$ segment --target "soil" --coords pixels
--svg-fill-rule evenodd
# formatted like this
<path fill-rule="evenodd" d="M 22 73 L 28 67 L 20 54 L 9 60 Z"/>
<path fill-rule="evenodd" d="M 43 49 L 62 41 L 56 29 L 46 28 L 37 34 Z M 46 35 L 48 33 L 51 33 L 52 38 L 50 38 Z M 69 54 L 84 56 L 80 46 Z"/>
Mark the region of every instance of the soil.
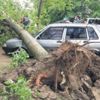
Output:
<path fill-rule="evenodd" d="M 9 68 L 8 66 L 9 66 L 11 60 L 10 57 L 6 56 L 1 48 L 0 49 L 0 69 L 2 70 L 1 72 L 3 76 L 0 78 L 0 82 L 2 83 L 8 79 L 10 79 L 14 81 L 15 82 L 19 75 L 24 75 L 28 81 L 28 86 L 31 88 L 32 92 L 33 100 L 76 100 L 100 100 L 100 65 L 100 58 L 96 56 L 92 53 L 84 48 L 78 47 L 78 49 L 76 44 L 75 46 L 72 44 L 64 44 L 56 51 L 51 54 L 53 55 L 49 58 L 47 58 L 42 61 L 38 61 L 34 59 L 29 59 L 27 63 L 20 66 L 20 69 L 19 67 L 9 72 L 5 73 Z M 39 93 L 42 95 L 36 95 L 36 90 L 40 92 Z M 16 100 L 14 98 L 10 100 Z M 88 70 L 85 72 L 86 69 L 88 69 Z M 87 72 L 89 75 L 86 74 L 86 72 Z M 93 72 L 95 73 L 90 73 Z M 56 86 L 57 84 L 57 88 Z"/>
<path fill-rule="evenodd" d="M 1 73 L 6 71 L 10 68 L 8 67 L 11 61 L 11 58 L 5 54 L 1 46 L 0 49 L 0 73 Z"/>

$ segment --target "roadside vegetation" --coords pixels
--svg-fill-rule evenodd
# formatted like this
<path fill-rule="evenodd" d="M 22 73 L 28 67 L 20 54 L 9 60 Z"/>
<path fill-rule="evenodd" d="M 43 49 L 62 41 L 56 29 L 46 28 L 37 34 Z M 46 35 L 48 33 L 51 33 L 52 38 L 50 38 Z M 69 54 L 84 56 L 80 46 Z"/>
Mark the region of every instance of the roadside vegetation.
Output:
<path fill-rule="evenodd" d="M 17 80 L 16 82 L 15 82 L 11 80 L 7 80 L 5 83 L 6 86 L 4 91 L 2 93 L 3 96 L 4 94 L 3 99 L 4 100 L 15 100 L 13 99 L 20 100 L 32 100 L 32 94 L 31 89 L 27 86 L 27 82 L 25 78 L 22 76 L 20 76 Z"/>
<path fill-rule="evenodd" d="M 11 62 L 10 66 L 13 68 L 15 68 L 22 65 L 23 63 L 24 65 L 27 61 L 27 60 L 29 57 L 28 53 L 24 50 L 25 49 L 20 48 L 18 50 L 12 53 Z"/>

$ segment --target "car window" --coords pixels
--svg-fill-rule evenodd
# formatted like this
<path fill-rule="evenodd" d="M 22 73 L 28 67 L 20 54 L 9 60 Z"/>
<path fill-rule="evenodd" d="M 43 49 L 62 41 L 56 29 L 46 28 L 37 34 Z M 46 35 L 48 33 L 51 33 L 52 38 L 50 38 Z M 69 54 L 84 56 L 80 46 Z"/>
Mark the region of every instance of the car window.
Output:
<path fill-rule="evenodd" d="M 100 25 L 96 25 L 96 29 L 100 32 Z"/>
<path fill-rule="evenodd" d="M 89 19 L 88 22 L 88 24 L 100 24 L 100 19 Z"/>
<path fill-rule="evenodd" d="M 98 39 L 98 37 L 95 31 L 92 27 L 87 27 L 87 29 L 90 41 L 91 40 Z"/>
<path fill-rule="evenodd" d="M 64 28 L 62 27 L 52 27 L 50 28 L 49 28 L 42 33 L 37 39 L 45 39 L 54 40 L 58 40 L 62 39 L 63 32 Z"/>
<path fill-rule="evenodd" d="M 75 27 L 69 27 L 67 28 L 66 39 L 86 39 L 87 38 L 86 29 L 87 28 Z"/>

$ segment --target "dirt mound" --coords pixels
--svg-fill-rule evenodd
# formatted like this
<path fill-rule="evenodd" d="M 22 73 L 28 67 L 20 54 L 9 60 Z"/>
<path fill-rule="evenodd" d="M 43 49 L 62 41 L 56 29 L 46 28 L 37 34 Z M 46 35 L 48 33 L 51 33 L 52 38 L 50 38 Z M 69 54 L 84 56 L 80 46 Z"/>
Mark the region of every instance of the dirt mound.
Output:
<path fill-rule="evenodd" d="M 93 53 L 79 45 L 70 43 L 68 42 L 66 42 L 60 46 L 57 50 L 52 52 L 50 57 L 46 58 L 45 59 L 41 61 L 37 61 L 35 60 L 26 64 L 21 66 L 20 69 L 18 68 L 14 70 L 9 74 L 7 73 L 3 75 L 0 79 L 2 83 L 7 79 L 11 79 L 15 81 L 20 74 L 21 76 L 21 74 L 25 76 L 29 82 L 28 86 L 32 89 L 33 93 L 33 98 L 37 100 L 37 99 L 40 100 L 42 99 L 47 100 L 57 100 L 58 98 L 61 100 L 98 100 L 94 91 L 93 87 L 98 88 L 100 88 L 100 58 Z M 37 90 L 41 95 L 38 96 L 34 95 Z"/>

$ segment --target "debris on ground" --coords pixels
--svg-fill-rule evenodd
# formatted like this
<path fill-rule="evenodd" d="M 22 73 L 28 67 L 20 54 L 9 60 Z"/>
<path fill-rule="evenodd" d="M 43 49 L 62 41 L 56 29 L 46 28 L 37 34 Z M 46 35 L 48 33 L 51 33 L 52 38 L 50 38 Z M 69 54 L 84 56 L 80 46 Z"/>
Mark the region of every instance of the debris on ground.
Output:
<path fill-rule="evenodd" d="M 59 97 L 59 100 L 99 100 L 100 96 L 99 97 L 100 91 L 100 57 L 99 57 L 87 49 L 77 44 L 70 43 L 68 42 L 63 43 L 58 49 L 52 52 L 50 56 L 46 58 L 41 61 L 34 60 L 26 64 L 21 66 L 20 68 L 16 68 L 16 69 L 9 73 L 3 73 L 5 74 L 0 77 L 0 81 L 2 84 L 5 80 L 10 79 L 11 79 L 14 81 L 16 80 L 18 76 L 23 75 L 25 76 L 28 81 L 28 85 L 31 89 L 33 98 L 37 100 L 58 100 Z M 36 95 L 37 91 L 39 94 L 40 95 Z"/>

